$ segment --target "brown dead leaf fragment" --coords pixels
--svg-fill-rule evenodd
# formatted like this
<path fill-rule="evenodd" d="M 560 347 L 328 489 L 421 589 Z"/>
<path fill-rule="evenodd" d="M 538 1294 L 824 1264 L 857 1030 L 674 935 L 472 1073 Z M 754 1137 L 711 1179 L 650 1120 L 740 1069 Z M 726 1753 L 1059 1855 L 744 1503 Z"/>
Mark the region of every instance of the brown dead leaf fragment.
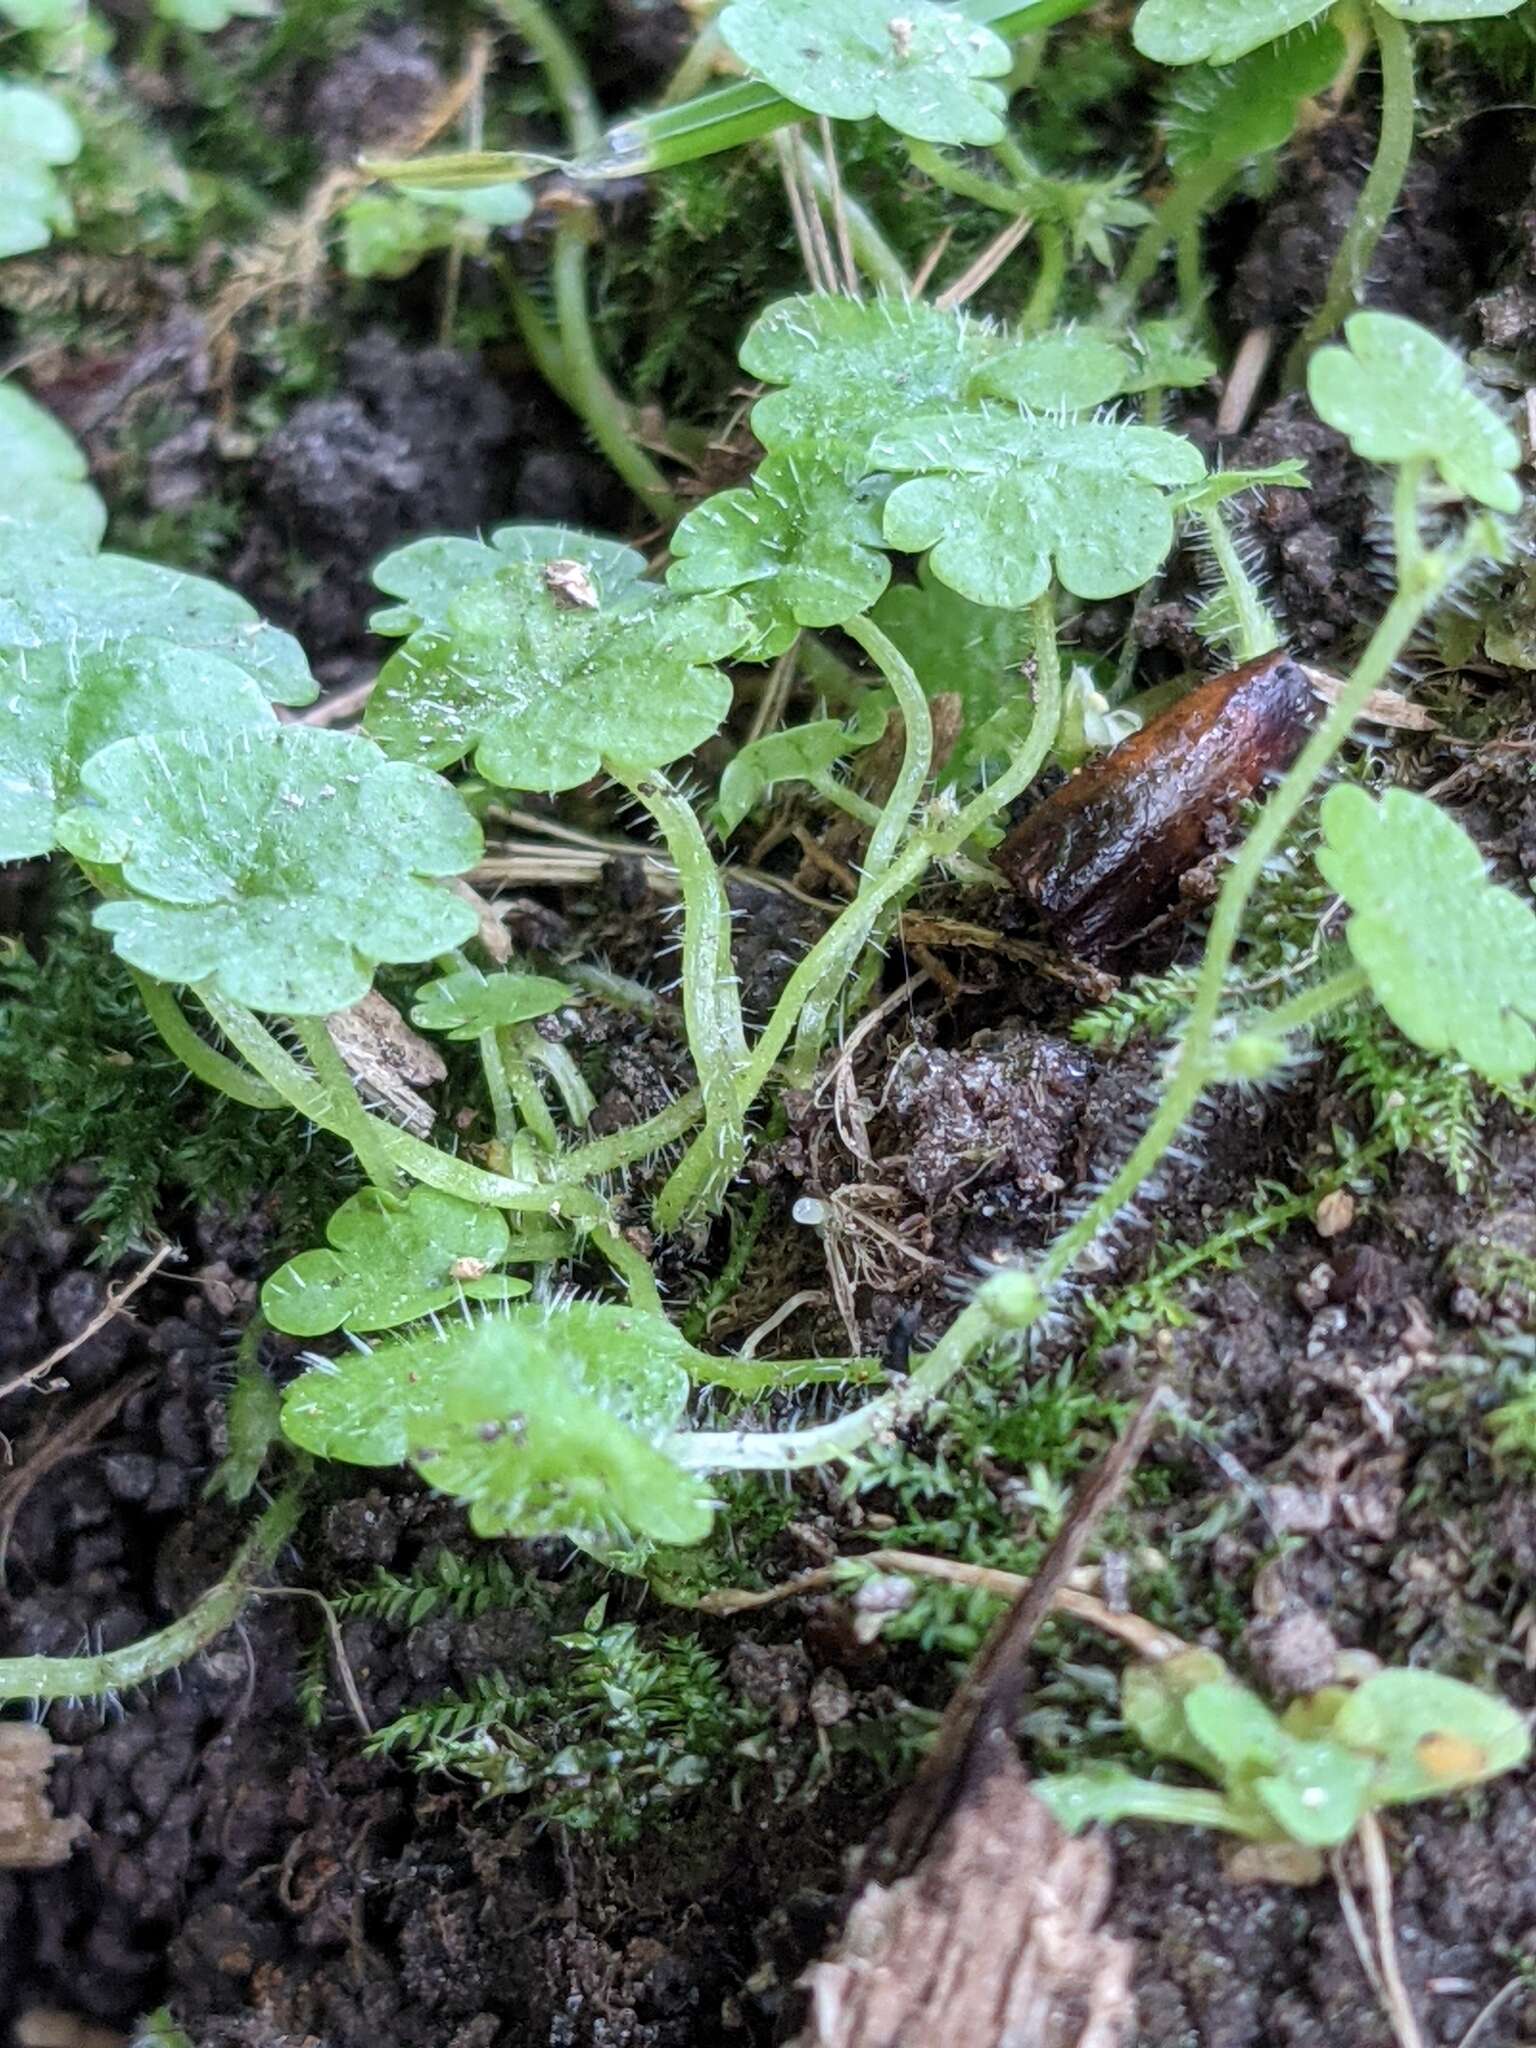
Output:
<path fill-rule="evenodd" d="M 445 1079 L 447 1069 L 435 1046 L 408 1026 L 397 1010 L 378 991 L 371 991 L 358 1003 L 327 1018 L 327 1031 L 343 1062 L 391 1120 L 420 1138 L 429 1138 L 435 1122 L 435 1111 L 417 1092 Z"/>
<path fill-rule="evenodd" d="M 1109 1856 L 1100 1841 L 1068 1838 L 1034 1794 L 1012 1749 L 1000 1747 L 995 1768 L 976 1794 L 951 1815 L 916 1873 L 889 1886 L 869 1885 L 854 1903 L 838 1950 L 807 1973 L 813 2015 L 796 2048 L 1115 2048 L 1130 2038 L 1132 1946 L 1099 1929 L 1110 1890 Z"/>
<path fill-rule="evenodd" d="M 78 1838 L 88 1831 L 86 1822 L 77 1816 L 56 1817 L 48 1796 L 47 1779 L 58 1752 L 46 1730 L 32 1723 L 0 1722 L 0 1869 L 44 1870 L 66 1863 Z"/>

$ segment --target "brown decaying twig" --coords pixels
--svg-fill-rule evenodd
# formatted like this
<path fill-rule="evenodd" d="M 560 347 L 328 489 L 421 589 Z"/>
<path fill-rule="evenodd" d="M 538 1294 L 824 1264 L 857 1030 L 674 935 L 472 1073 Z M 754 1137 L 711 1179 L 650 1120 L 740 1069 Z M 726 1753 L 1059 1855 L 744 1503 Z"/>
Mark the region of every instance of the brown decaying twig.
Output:
<path fill-rule="evenodd" d="M 160 1248 L 131 1279 L 119 1289 L 108 1288 L 107 1298 L 101 1309 L 73 1337 L 57 1347 L 39 1362 L 0 1386 L 0 1400 L 27 1387 L 33 1387 L 123 1310 L 128 1302 L 177 1250 L 169 1243 Z"/>
<path fill-rule="evenodd" d="M 73 1415 L 63 1426 L 52 1432 L 24 1466 L 10 1474 L 0 1489 L 0 1582 L 4 1577 L 8 1551 L 15 1524 L 29 1494 L 49 1471 L 85 1451 L 131 1396 L 151 1384 L 157 1375 L 153 1369 L 126 1377 Z"/>

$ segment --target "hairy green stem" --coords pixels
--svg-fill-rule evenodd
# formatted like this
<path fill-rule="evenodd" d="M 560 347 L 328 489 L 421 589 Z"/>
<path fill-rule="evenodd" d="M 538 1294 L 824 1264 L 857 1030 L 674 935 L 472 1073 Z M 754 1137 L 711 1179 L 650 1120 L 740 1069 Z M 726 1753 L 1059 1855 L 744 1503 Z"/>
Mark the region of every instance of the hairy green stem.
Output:
<path fill-rule="evenodd" d="M 1482 548 L 1476 524 L 1433 556 L 1422 553 L 1415 531 L 1399 565 L 1400 587 L 1346 685 L 1261 813 L 1225 879 L 1215 908 L 1191 1008 L 1157 1111 L 1124 1165 L 1076 1223 L 1058 1237 L 1034 1267 L 999 1274 L 981 1284 L 976 1297 L 902 1386 L 821 1427 L 782 1435 L 746 1431 L 699 1433 L 674 1440 L 673 1454 L 694 1470 L 791 1469 L 854 1456 L 865 1443 L 917 1415 L 983 1350 L 1029 1328 L 1087 1246 L 1106 1230 L 1160 1162 L 1212 1077 L 1212 1037 L 1244 912 L 1261 874 L 1374 690 L 1380 686 L 1426 612 Z M 1397 530 L 1407 533 L 1418 479 L 1411 467 L 1397 477 Z"/>
<path fill-rule="evenodd" d="M 476 1041 L 492 1112 L 493 1126 L 498 1143 L 510 1155 L 519 1134 L 519 1122 L 516 1113 L 506 1065 L 496 1029 L 488 1028 L 478 1034 Z"/>
<path fill-rule="evenodd" d="M 1237 628 L 1233 650 L 1239 663 L 1249 661 L 1278 647 L 1282 635 L 1241 560 L 1235 543 L 1218 504 L 1196 508 L 1198 517 L 1232 603 Z"/>
<path fill-rule="evenodd" d="M 1289 389 L 1301 386 L 1310 354 L 1333 334 L 1361 298 L 1377 246 L 1401 194 L 1413 149 L 1415 118 L 1412 36 L 1404 23 L 1370 0 L 1363 9 L 1380 56 L 1382 101 L 1377 150 L 1346 233 L 1336 253 L 1323 300 L 1290 351 L 1283 376 Z"/>
<path fill-rule="evenodd" d="M 597 148 L 602 134 L 601 114 L 586 71 L 576 49 L 541 0 L 495 0 L 496 9 L 534 51 L 558 105 L 573 149 L 579 153 Z"/>
<path fill-rule="evenodd" d="M 567 371 L 565 358 L 559 339 L 530 287 L 520 276 L 510 258 L 497 256 L 494 264 L 505 291 L 521 338 L 537 373 L 571 411 L 579 412 L 576 388 Z"/>
<path fill-rule="evenodd" d="M 1139 235 L 1119 279 L 1106 296 L 1103 309 L 1107 320 L 1116 321 L 1130 317 L 1140 296 L 1155 275 L 1169 244 L 1179 244 L 1189 230 L 1197 228 L 1232 174 L 1230 164 L 1220 160 L 1201 167 L 1178 180 Z"/>
<path fill-rule="evenodd" d="M 1340 969 L 1324 980 L 1273 1007 L 1239 1016 L 1235 1021 L 1238 1030 L 1260 1031 L 1267 1036 L 1279 1037 L 1303 1028 L 1360 997 L 1370 989 L 1369 977 L 1363 968 L 1351 965 Z"/>
<path fill-rule="evenodd" d="M 705 1110 L 701 1091 L 693 1088 L 644 1121 L 592 1140 L 563 1154 L 559 1163 L 561 1172 L 586 1183 L 623 1169 L 660 1152 L 686 1136 L 701 1119 Z"/>
<path fill-rule="evenodd" d="M 705 1111 L 705 1127 L 656 1200 L 658 1226 L 667 1230 L 710 1207 L 746 1158 L 745 1117 L 737 1099 L 737 1076 L 746 1058 L 745 1033 L 730 944 L 731 912 L 722 877 L 693 808 L 658 771 L 633 775 L 609 763 L 610 771 L 641 802 L 660 831 L 675 865 L 683 900 L 682 997 L 689 1049 L 698 1075 Z"/>
<path fill-rule="evenodd" d="M 327 1113 L 322 1121 L 349 1145 L 370 1181 L 386 1191 L 395 1188 L 400 1172 L 389 1148 L 379 1137 L 376 1120 L 370 1115 L 358 1094 L 353 1076 L 337 1050 L 323 1018 L 293 1017 L 289 1021 L 301 1044 L 326 1101 Z"/>
<path fill-rule="evenodd" d="M 860 614 L 846 621 L 841 630 L 865 650 L 892 689 L 904 725 L 903 760 L 895 783 L 870 839 L 864 863 L 866 872 L 877 877 L 890 863 L 910 825 L 931 768 L 933 749 L 932 721 L 926 695 L 914 670 L 896 645 L 867 616 Z"/>
<path fill-rule="evenodd" d="M 594 1226 L 607 1220 L 606 1204 L 576 1179 L 526 1180 L 487 1171 L 447 1154 L 365 1111 L 371 1136 L 400 1174 L 466 1201 L 521 1213 L 544 1214 Z M 220 1031 L 289 1104 L 311 1122 L 347 1140 L 347 1132 L 336 1125 L 334 1108 L 321 1085 L 248 1010 L 210 988 L 200 988 L 197 995 Z M 562 1175 L 573 1172 L 569 1160 L 559 1161 Z"/>
<path fill-rule="evenodd" d="M 1035 237 L 1039 260 L 1035 281 L 1020 317 L 1021 331 L 1033 333 L 1049 325 L 1055 314 L 1061 290 L 1067 276 L 1067 237 L 1060 224 L 1043 219 L 1036 228 Z"/>
<path fill-rule="evenodd" d="M 954 161 L 933 144 L 907 138 L 905 144 L 910 162 L 935 184 L 973 202 L 1013 217 L 1029 214 L 1033 211 L 1033 203 L 1029 195 L 1015 186 Z"/>
<path fill-rule="evenodd" d="M 559 1151 L 559 1134 L 552 1115 L 529 1065 L 520 1041 L 521 1027 L 499 1031 L 495 1034 L 507 1084 L 522 1121 L 533 1140 L 544 1153 L 552 1156 Z"/>
<path fill-rule="evenodd" d="M 198 1599 L 180 1620 L 123 1648 L 91 1656 L 65 1657 L 37 1656 L 0 1660 L 0 1702 L 76 1700 L 122 1694 L 173 1670 L 210 1645 L 235 1622 L 254 1589 L 255 1581 L 268 1570 L 296 1528 L 300 1505 L 300 1490 L 293 1486 L 279 1495 L 258 1520 L 224 1577 Z"/>
<path fill-rule="evenodd" d="M 835 992 L 854 968 L 887 907 L 902 900 L 933 864 L 959 852 L 969 838 L 1027 788 L 1044 764 L 1055 738 L 1060 715 L 1061 680 L 1052 601 L 1046 594 L 1035 605 L 1037 685 L 1035 715 L 1024 746 L 999 779 L 956 812 L 915 832 L 882 876 L 869 875 L 868 884 L 798 964 L 753 1051 L 737 1086 L 744 1112 L 759 1094 L 803 1010 L 830 989 Z"/>
<path fill-rule="evenodd" d="M 681 506 L 655 464 L 634 438 L 626 406 L 610 382 L 599 355 L 590 317 L 588 265 L 592 226 L 584 210 L 568 211 L 556 229 L 553 265 L 554 297 L 568 397 L 607 461 L 656 519 L 670 524 L 680 516 Z"/>
<path fill-rule="evenodd" d="M 194 1076 L 216 1090 L 253 1109 L 264 1110 L 285 1106 L 282 1095 L 255 1075 L 217 1051 L 198 1035 L 184 1014 L 171 987 L 129 965 L 128 972 L 153 1025 L 168 1048 Z"/>

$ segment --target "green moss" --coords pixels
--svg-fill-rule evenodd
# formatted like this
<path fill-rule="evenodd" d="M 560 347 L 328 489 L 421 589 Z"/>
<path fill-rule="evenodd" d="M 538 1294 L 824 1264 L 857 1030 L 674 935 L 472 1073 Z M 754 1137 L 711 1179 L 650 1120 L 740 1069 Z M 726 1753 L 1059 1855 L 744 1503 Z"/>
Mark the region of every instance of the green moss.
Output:
<path fill-rule="evenodd" d="M 97 1256 L 108 1264 L 145 1238 L 152 1226 L 171 1227 L 178 1210 L 218 1204 L 237 1214 L 258 1205 L 280 1216 L 282 1233 L 298 1241 L 313 1233 L 359 1178 L 350 1155 L 291 1116 L 255 1113 L 190 1083 L 185 1069 L 161 1046 L 108 942 L 92 930 L 82 893 L 64 891 L 40 961 L 16 938 L 0 942 L 0 1187 L 17 1196 L 39 1191 L 66 1171 L 88 1166 L 96 1187 L 84 1217 L 98 1232 Z"/>

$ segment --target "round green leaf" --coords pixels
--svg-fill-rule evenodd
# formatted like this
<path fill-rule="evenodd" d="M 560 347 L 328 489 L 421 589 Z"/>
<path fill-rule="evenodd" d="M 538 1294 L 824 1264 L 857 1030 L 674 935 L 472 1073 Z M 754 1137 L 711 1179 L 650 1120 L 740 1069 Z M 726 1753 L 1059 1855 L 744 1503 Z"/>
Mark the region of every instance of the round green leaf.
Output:
<path fill-rule="evenodd" d="M 974 378 L 971 394 L 1006 399 L 1035 410 L 1062 411 L 1090 410 L 1127 391 L 1137 371 L 1130 353 L 1102 334 L 1089 330 L 1064 329 L 1036 335 L 994 357 Z"/>
<path fill-rule="evenodd" d="M 756 634 L 739 658 L 772 659 L 786 650 L 802 627 L 825 628 L 838 625 L 875 604 L 889 582 L 890 566 L 884 554 L 878 497 L 870 486 L 849 486 L 840 470 L 809 449 L 789 447 L 763 461 L 750 487 L 716 493 L 692 510 L 675 529 L 668 586 L 683 594 L 731 592 L 738 596 Z"/>
<path fill-rule="evenodd" d="M 1017 608 L 1034 601 L 1047 587 L 1053 569 L 1067 589 L 1084 598 L 1103 599 L 1137 588 L 1157 570 L 1173 541 L 1173 515 L 1165 487 L 1192 483 L 1204 470 L 1193 445 L 1159 429 L 1113 422 L 1048 420 L 991 410 L 972 414 L 940 413 L 918 418 L 876 438 L 871 460 L 896 472 L 933 471 L 897 486 L 885 505 L 887 544 L 913 552 L 928 550 L 934 575 L 977 603 Z"/>
<path fill-rule="evenodd" d="M 1372 1769 L 1369 1761 L 1332 1742 L 1287 1740 L 1277 1769 L 1253 1780 L 1251 1791 L 1291 1840 L 1319 1848 L 1338 1845 L 1350 1838 L 1372 1798 Z"/>
<path fill-rule="evenodd" d="M 1137 48 L 1150 59 L 1165 64 L 1230 63 L 1325 14 L 1333 0 L 1144 0 L 1135 20 L 1132 36 Z"/>
<path fill-rule="evenodd" d="M 58 421 L 15 383 L 0 382 L 0 471 L 11 488 L 0 508 L 0 524 L 33 524 L 47 526 L 90 550 L 98 546 L 106 526 L 106 508 L 89 481 L 85 454 Z"/>
<path fill-rule="evenodd" d="M 52 528 L 0 524 L 0 644 L 21 647 L 65 646 L 80 650 L 96 649 L 124 637 L 147 637 L 228 659 L 246 671 L 272 701 L 293 707 L 310 703 L 318 692 L 301 649 L 291 636 L 263 622 L 247 601 L 217 583 L 126 556 L 95 553 Z"/>
<path fill-rule="evenodd" d="M 1213 164 L 1237 166 L 1285 145 L 1293 131 L 1301 102 L 1325 90 L 1337 74 L 1344 57 L 1344 41 L 1330 23 L 1320 20 L 1277 41 L 1266 44 L 1227 66 L 1191 72 L 1180 79 L 1166 116 L 1167 152 L 1170 165 L 1180 178 Z"/>
<path fill-rule="evenodd" d="M 1338 1741 L 1377 1760 L 1372 1779 L 1372 1805 L 1401 1803 L 1453 1791 L 1520 1766 L 1531 1752 L 1531 1736 L 1527 1718 L 1502 1699 L 1439 1673 L 1403 1669 L 1381 1671 L 1347 1696 L 1334 1719 L 1331 1732 Z"/>
<path fill-rule="evenodd" d="M 445 628 L 451 602 L 512 562 L 542 565 L 555 561 L 579 563 L 588 572 L 601 605 L 605 610 L 638 609 L 656 598 L 657 586 L 639 583 L 647 564 L 639 551 L 607 538 L 564 527 L 523 524 L 502 526 L 487 541 L 453 536 L 425 538 L 394 550 L 379 562 L 371 574 L 378 588 L 403 602 L 373 614 L 369 625 L 380 634 L 406 635 L 422 627 Z"/>
<path fill-rule="evenodd" d="M 282 1420 L 290 1440 L 317 1455 L 365 1465 L 393 1464 L 409 1457 L 431 1485 L 470 1504 L 472 1525 L 481 1534 L 560 1534 L 588 1543 L 640 1537 L 671 1544 L 697 1543 L 708 1533 L 711 1509 L 697 1482 L 666 1457 L 665 1442 L 683 1420 L 694 1352 L 664 1318 L 610 1305 L 574 1301 L 557 1308 L 514 1306 L 461 1327 L 449 1322 L 440 1334 L 402 1339 L 308 1372 L 287 1391 Z"/>
<path fill-rule="evenodd" d="M 1498 18 L 1510 14 L 1523 4 L 1523 0 L 1379 0 L 1384 11 L 1409 24 Z"/>
<path fill-rule="evenodd" d="M 73 212 L 53 169 L 75 161 L 83 142 L 74 118 L 59 100 L 30 85 L 0 81 L 0 258 L 45 248 L 55 232 L 68 232 L 73 226 Z"/>
<path fill-rule="evenodd" d="M 330 1218 L 325 1233 L 332 1249 L 304 1251 L 269 1276 L 262 1289 L 262 1311 L 276 1328 L 292 1335 L 315 1336 L 343 1328 L 363 1332 L 396 1327 L 425 1316 L 461 1298 L 500 1299 L 526 1292 L 528 1284 L 488 1270 L 506 1260 L 512 1243 L 503 1212 L 473 1205 L 426 1187 L 416 1187 L 402 1200 L 375 1188 L 365 1189 L 341 1205 Z"/>
<path fill-rule="evenodd" d="M 939 5 L 936 0 L 803 0 L 730 0 L 718 22 L 724 41 L 748 69 L 797 106 L 838 119 L 879 118 L 900 133 L 929 142 L 991 144 L 1003 139 L 1006 94 L 990 82 L 1012 69 L 1008 44 L 958 7 Z"/>
<path fill-rule="evenodd" d="M 497 786 L 552 791 L 575 787 L 597 773 L 605 759 L 637 771 L 665 765 L 695 748 L 716 731 L 731 705 L 730 681 L 713 663 L 742 644 L 747 621 L 727 597 L 665 598 L 640 612 L 570 605 L 555 597 L 537 564 L 512 564 L 450 602 L 444 629 L 418 631 L 384 667 L 367 711 L 366 728 L 390 754 L 444 767 L 474 750 L 477 771 Z"/>
<path fill-rule="evenodd" d="M 1431 460 L 1451 489 L 1507 514 L 1520 509 L 1520 490 L 1511 473 L 1522 459 L 1518 437 L 1470 388 L 1462 362 L 1452 349 L 1414 322 L 1394 314 L 1368 311 L 1354 314 L 1344 324 L 1348 347 L 1327 347 L 1313 356 L 1308 369 L 1309 395 L 1320 418 L 1346 435 L 1357 454 L 1372 462 L 1401 463 L 1415 458 Z"/>
<path fill-rule="evenodd" d="M 993 750 L 989 727 L 995 735 L 1004 723 L 1025 731 L 1032 715 L 1032 695 L 1021 669 L 1033 646 L 1033 628 L 1028 614 L 974 604 L 937 580 L 926 562 L 919 567 L 918 581 L 890 587 L 872 614 L 876 624 L 894 641 L 914 670 L 929 698 L 949 691 L 960 697 L 963 709 L 962 731 L 945 769 L 945 781 L 965 780 L 978 771 Z"/>
<path fill-rule="evenodd" d="M 1322 876 L 1351 906 L 1346 939 L 1382 1007 L 1406 1036 L 1430 1052 L 1452 1052 L 1489 1079 L 1514 1080 L 1536 1067 L 1536 1038 L 1528 1020 L 1536 1020 L 1536 914 L 1529 903 L 1489 881 L 1476 845 L 1453 819 L 1426 798 L 1394 788 L 1376 802 L 1353 786 L 1341 785 L 1328 792 L 1319 811 L 1326 841 L 1316 857 Z"/>
<path fill-rule="evenodd" d="M 127 639 L 96 650 L 0 648 L 0 860 L 40 856 L 56 845 L 58 817 L 78 796 L 83 765 L 102 748 L 125 737 L 176 730 L 221 733 L 276 725 L 270 706 L 250 676 L 230 662 L 144 639 Z"/>
<path fill-rule="evenodd" d="M 421 767 L 388 761 L 367 741 L 351 735 L 294 725 L 231 735 L 172 734 L 120 741 L 93 756 L 81 775 L 82 801 L 60 821 L 60 841 L 84 860 L 119 865 L 131 898 L 104 903 L 94 915 L 122 957 L 162 981 L 212 983 L 228 998 L 260 1010 L 315 1016 L 348 1007 L 367 993 L 377 963 L 426 959 L 467 942 L 478 927 L 471 907 L 424 878 L 461 873 L 481 854 L 481 832 L 454 791 Z"/>
<path fill-rule="evenodd" d="M 342 262 L 346 276 L 359 280 L 376 279 L 398 280 L 411 274 L 429 256 L 453 244 L 456 225 L 442 214 L 415 203 L 414 197 L 383 191 L 366 191 L 350 202 L 342 211 Z"/>
<path fill-rule="evenodd" d="M 854 471 L 874 434 L 905 414 L 962 399 L 975 372 L 1003 345 L 995 331 L 958 311 L 887 298 L 860 301 L 824 294 L 809 294 L 775 302 L 758 317 L 742 342 L 738 360 L 751 377 L 790 388 L 766 394 L 754 405 L 750 421 L 757 438 L 771 451 L 796 443 L 817 446 L 832 460 L 846 459 Z"/>
<path fill-rule="evenodd" d="M 513 973 L 483 974 L 472 966 L 429 982 L 422 986 L 411 1012 L 411 1021 L 419 1030 L 443 1033 L 456 1042 L 474 1041 L 483 1031 L 508 1027 L 548 1015 L 576 999 L 574 990 L 553 978 Z"/>
<path fill-rule="evenodd" d="M 835 720 L 820 720 L 770 733 L 741 747 L 721 776 L 714 820 L 722 838 L 727 838 L 775 785 L 785 781 L 810 779 L 822 775 L 850 754 L 871 744 L 883 734 L 887 718 L 886 707 L 872 696 L 865 698 L 851 727 Z"/>

